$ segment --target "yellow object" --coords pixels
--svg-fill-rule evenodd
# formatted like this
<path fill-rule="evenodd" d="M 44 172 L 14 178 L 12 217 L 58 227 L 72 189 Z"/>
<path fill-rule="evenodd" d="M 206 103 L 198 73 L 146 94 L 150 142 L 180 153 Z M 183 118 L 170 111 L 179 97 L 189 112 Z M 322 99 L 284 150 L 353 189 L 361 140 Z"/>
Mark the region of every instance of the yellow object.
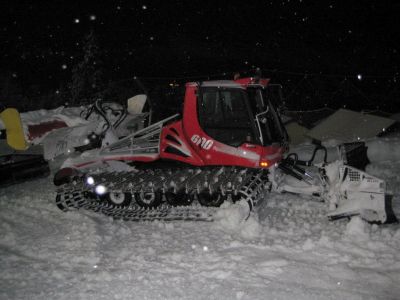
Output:
<path fill-rule="evenodd" d="M 0 116 L 6 128 L 7 142 L 9 146 L 16 150 L 24 150 L 28 148 L 28 144 L 25 140 L 24 133 L 20 116 L 19 112 L 13 108 L 8 108 L 0 113 Z"/>

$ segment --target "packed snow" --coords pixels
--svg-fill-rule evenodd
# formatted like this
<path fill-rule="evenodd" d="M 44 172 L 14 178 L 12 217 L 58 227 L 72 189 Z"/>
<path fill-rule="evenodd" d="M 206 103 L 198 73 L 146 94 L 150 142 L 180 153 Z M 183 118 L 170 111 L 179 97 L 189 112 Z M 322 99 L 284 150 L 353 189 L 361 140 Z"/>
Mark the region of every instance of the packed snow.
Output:
<path fill-rule="evenodd" d="M 223 204 L 214 222 L 129 222 L 117 221 L 102 215 L 82 210 L 63 213 L 54 204 L 55 190 L 50 177 L 0 189 L 0 299 L 400 299 L 400 224 L 372 225 L 358 217 L 331 222 L 326 217 L 328 205 L 315 199 L 288 194 L 267 194 L 257 213 L 245 221 L 246 207 L 241 204 Z M 393 203 L 395 214 L 400 217 L 400 138 L 392 137 L 368 141 L 370 164 L 366 169 L 369 173 L 387 180 L 390 191 L 394 194 Z"/>

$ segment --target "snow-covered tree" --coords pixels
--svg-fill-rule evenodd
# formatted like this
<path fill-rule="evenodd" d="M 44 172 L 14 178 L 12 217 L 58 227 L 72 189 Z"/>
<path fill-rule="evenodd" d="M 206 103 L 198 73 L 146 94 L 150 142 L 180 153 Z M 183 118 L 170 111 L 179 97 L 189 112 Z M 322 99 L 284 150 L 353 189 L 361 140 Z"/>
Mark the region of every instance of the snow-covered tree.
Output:
<path fill-rule="evenodd" d="M 101 52 L 95 35 L 93 31 L 85 36 L 83 43 L 83 55 L 82 60 L 73 67 L 72 72 L 71 97 L 71 104 L 90 103 L 101 97 L 103 76 L 101 58 Z"/>

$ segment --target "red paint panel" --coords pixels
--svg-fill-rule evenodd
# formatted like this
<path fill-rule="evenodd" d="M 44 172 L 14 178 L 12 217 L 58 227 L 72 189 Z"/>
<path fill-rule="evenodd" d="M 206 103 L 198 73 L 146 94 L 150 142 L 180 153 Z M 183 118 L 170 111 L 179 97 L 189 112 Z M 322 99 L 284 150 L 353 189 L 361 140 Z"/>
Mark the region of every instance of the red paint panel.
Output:
<path fill-rule="evenodd" d="M 53 130 L 60 128 L 67 127 L 67 125 L 64 121 L 60 120 L 53 120 L 51 121 L 45 122 L 38 124 L 28 125 L 28 136 L 29 140 L 34 140 L 32 139 L 38 138 Z"/>

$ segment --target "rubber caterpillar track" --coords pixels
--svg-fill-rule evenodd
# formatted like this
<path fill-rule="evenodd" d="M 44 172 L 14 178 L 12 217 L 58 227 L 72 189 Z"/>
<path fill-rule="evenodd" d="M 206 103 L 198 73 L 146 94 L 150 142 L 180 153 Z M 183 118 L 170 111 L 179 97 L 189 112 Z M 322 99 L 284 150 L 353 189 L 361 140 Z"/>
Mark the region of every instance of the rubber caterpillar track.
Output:
<path fill-rule="evenodd" d="M 254 169 L 247 169 L 231 167 L 209 167 L 205 168 L 147 169 L 138 169 L 132 172 L 104 172 L 96 174 L 87 174 L 74 177 L 70 182 L 60 186 L 57 190 L 56 205 L 64 211 L 72 209 L 85 209 L 101 213 L 114 218 L 129 221 L 146 221 L 159 220 L 170 221 L 179 220 L 202 221 L 211 221 L 219 206 L 225 201 L 235 202 L 243 199 L 249 203 L 250 212 L 260 199 L 263 191 L 269 187 L 268 179 L 266 171 Z"/>

